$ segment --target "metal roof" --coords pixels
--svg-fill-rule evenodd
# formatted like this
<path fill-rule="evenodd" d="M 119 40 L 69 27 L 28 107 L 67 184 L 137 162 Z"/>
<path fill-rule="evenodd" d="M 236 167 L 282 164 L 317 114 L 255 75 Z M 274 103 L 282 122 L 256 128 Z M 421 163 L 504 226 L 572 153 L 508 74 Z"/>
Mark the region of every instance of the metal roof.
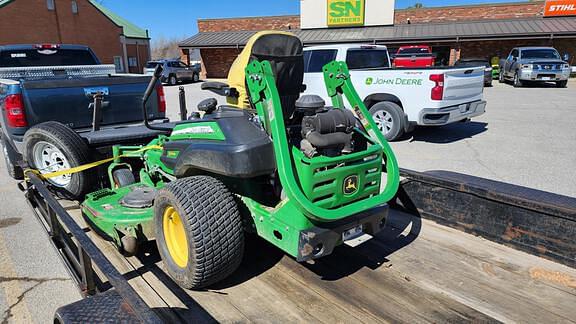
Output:
<path fill-rule="evenodd" d="M 568 36 L 576 36 L 576 17 L 565 17 L 563 18 L 544 18 L 493 20 L 422 24 L 404 24 L 392 26 L 360 27 L 351 28 L 292 30 L 306 45 L 326 43 L 359 42 L 396 42 L 416 40 L 435 41 L 461 41 L 482 39 L 509 38 L 547 37 Z M 256 31 L 228 31 L 226 32 L 201 32 L 181 42 L 180 47 L 200 48 L 221 47 L 242 47 Z"/>
<path fill-rule="evenodd" d="M 0 0 L 0 8 L 3 7 L 8 4 L 14 1 L 12 0 Z"/>

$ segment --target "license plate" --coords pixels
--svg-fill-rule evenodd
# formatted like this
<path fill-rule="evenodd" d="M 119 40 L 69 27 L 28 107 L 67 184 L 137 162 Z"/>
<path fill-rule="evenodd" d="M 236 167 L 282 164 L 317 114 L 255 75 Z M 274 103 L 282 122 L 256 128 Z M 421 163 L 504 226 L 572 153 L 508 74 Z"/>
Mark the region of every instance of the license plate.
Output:
<path fill-rule="evenodd" d="M 371 239 L 373 237 L 372 236 L 363 232 L 362 225 L 359 225 L 354 227 L 343 232 L 342 237 L 343 243 L 351 247 L 355 247 Z"/>
<path fill-rule="evenodd" d="M 343 232 L 342 237 L 343 241 L 346 241 L 354 238 L 362 234 L 363 232 L 362 227 L 363 226 L 359 225 Z"/>
<path fill-rule="evenodd" d="M 542 77 L 541 79 L 545 81 L 552 79 L 549 77 Z"/>

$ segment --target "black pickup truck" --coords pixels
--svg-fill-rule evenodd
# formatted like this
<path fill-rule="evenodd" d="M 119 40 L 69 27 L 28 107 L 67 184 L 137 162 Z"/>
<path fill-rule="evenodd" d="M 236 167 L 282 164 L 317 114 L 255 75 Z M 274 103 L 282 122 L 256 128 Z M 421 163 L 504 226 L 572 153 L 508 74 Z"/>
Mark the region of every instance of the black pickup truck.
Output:
<path fill-rule="evenodd" d="M 98 152 L 105 152 L 112 144 L 145 144 L 160 133 L 143 126 L 142 105 L 142 95 L 150 82 L 151 76 L 116 74 L 114 65 L 102 65 L 89 47 L 76 45 L 41 44 L 37 45 L 16 45 L 0 46 L 0 143 L 10 176 L 16 179 L 24 177 L 19 161 L 25 160 L 28 165 L 45 173 L 61 170 L 87 163 L 101 157 Z M 94 178 L 89 171 L 49 179 L 52 185 L 61 189 L 71 197 L 80 197 L 89 187 Z M 166 106 L 162 85 L 158 82 L 147 105 L 148 118 L 156 122 L 166 122 L 165 115 Z"/>

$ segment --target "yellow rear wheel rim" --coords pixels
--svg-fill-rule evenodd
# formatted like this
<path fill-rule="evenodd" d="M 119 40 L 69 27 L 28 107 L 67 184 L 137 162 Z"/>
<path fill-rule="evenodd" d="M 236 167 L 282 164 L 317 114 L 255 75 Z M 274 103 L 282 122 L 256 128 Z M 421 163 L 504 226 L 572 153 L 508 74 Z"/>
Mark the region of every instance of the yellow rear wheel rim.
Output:
<path fill-rule="evenodd" d="M 184 225 L 179 214 L 174 207 L 170 206 L 165 209 L 163 216 L 163 229 L 165 241 L 170 255 L 172 259 L 179 267 L 184 268 L 188 265 L 188 245 Z"/>

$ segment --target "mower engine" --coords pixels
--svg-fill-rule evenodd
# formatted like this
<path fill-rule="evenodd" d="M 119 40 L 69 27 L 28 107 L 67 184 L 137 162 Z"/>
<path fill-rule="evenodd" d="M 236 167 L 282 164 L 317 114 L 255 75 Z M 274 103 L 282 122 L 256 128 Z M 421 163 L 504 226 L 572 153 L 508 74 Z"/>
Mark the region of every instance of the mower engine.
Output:
<path fill-rule="evenodd" d="M 353 152 L 353 145 L 352 140 L 353 130 L 356 125 L 356 119 L 352 112 L 346 109 L 338 109 L 330 107 L 326 107 L 323 99 L 316 95 L 304 95 L 296 101 L 296 109 L 302 114 L 301 133 L 302 139 L 300 144 L 300 148 L 305 155 L 310 158 L 318 154 L 328 156 L 335 156 Z"/>

